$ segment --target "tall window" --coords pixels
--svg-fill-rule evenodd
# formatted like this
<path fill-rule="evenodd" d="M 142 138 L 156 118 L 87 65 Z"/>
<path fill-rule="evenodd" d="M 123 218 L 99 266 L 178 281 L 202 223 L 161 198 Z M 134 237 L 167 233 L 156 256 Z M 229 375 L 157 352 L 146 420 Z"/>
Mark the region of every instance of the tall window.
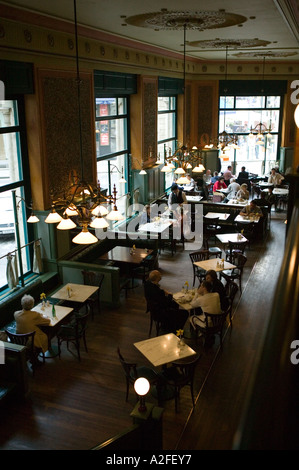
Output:
<path fill-rule="evenodd" d="M 225 131 L 230 134 L 238 134 L 238 149 L 224 152 L 230 157 L 230 163 L 235 163 L 235 172 L 237 175 L 243 165 L 248 172 L 261 175 L 268 174 L 273 166 L 275 166 L 278 159 L 280 120 L 282 100 L 280 96 L 221 96 L 219 108 L 219 132 Z M 271 133 L 263 133 L 262 138 L 258 139 L 256 133 L 251 138 L 250 131 L 251 127 L 259 131 L 260 123 L 263 124 L 263 129 L 269 129 L 271 125 Z M 228 163 L 224 161 L 222 165 L 222 171 L 226 168 Z"/>
<path fill-rule="evenodd" d="M 159 96 L 158 99 L 158 152 L 159 160 L 163 161 L 165 155 L 173 154 L 175 150 L 176 146 L 176 120 L 177 100 L 175 96 Z M 173 172 L 165 173 L 165 187 L 168 188 L 171 184 L 173 180 Z"/>
<path fill-rule="evenodd" d="M 100 183 L 101 189 L 106 189 L 108 194 L 112 194 L 113 189 L 115 184 L 118 199 L 117 204 L 118 210 L 125 214 L 126 200 L 125 196 L 129 189 L 128 184 L 119 181 L 123 176 L 128 182 L 128 107 L 127 98 L 123 97 L 113 97 L 109 98 L 96 98 L 96 144 L 97 166 L 97 178 Z"/>
<path fill-rule="evenodd" d="M 22 127 L 20 124 L 20 119 L 19 104 L 17 100 L 0 101 L 0 289 L 7 286 L 6 270 L 7 260 L 6 254 L 12 252 L 14 256 L 17 256 L 18 274 L 21 275 L 19 267 L 21 262 L 21 270 L 24 275 L 30 270 L 30 265 L 29 250 L 28 246 L 20 248 L 28 243 L 26 208 L 24 202 L 24 187 L 22 157 L 22 151 L 21 153 L 23 134 Z M 17 250 L 19 244 L 21 255 L 19 260 Z M 15 219 L 18 223 L 16 227 Z"/>

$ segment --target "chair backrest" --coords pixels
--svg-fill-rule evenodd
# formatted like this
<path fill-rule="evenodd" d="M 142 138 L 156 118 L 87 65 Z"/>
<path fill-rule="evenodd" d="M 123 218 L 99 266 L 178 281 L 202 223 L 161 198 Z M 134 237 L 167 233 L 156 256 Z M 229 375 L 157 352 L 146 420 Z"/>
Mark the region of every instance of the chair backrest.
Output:
<path fill-rule="evenodd" d="M 137 364 L 135 363 L 130 363 L 126 361 L 125 360 L 120 351 L 120 349 L 118 346 L 117 351 L 121 365 L 124 371 L 127 378 L 131 380 L 132 380 L 133 377 L 138 377 L 137 370 Z M 132 373 L 133 371 L 133 375 Z"/>
<path fill-rule="evenodd" d="M 34 353 L 34 343 L 35 331 L 30 332 L 25 334 L 21 334 L 11 333 L 10 331 L 6 330 L 5 331 L 6 333 L 8 338 L 12 343 L 24 346 L 26 346 L 28 351 L 29 355 L 33 355 Z"/>
<path fill-rule="evenodd" d="M 99 291 L 100 289 L 104 279 L 104 274 L 99 273 L 92 271 L 87 271 L 83 270 L 82 273 L 85 286 L 86 285 L 99 286 Z"/>
<path fill-rule="evenodd" d="M 236 294 L 239 288 L 237 284 L 236 283 L 232 281 L 228 281 L 225 287 L 227 296 L 230 300 L 231 304 L 232 305 Z"/>
<path fill-rule="evenodd" d="M 214 217 L 212 218 L 203 216 L 203 222 L 205 225 L 209 225 L 214 226 L 218 225 L 219 221 L 219 217 Z"/>
<path fill-rule="evenodd" d="M 87 322 L 90 315 L 91 314 L 87 313 L 83 315 L 76 315 L 75 320 L 75 324 L 76 336 L 78 337 L 82 337 L 85 332 L 87 328 Z"/>
<path fill-rule="evenodd" d="M 222 329 L 226 319 L 228 312 L 229 311 L 226 311 L 219 314 L 211 314 L 204 312 L 205 316 L 206 323 L 206 327 L 208 330 L 212 330 L 215 332 L 220 332 Z"/>
<path fill-rule="evenodd" d="M 180 385 L 186 384 L 188 383 L 192 383 L 194 378 L 195 369 L 201 357 L 201 354 L 197 354 L 196 356 L 192 356 L 181 360 L 172 362 L 172 365 L 176 367 L 178 370 L 180 374 L 179 379 Z"/>
<path fill-rule="evenodd" d="M 229 251 L 232 252 L 232 250 L 237 250 L 243 254 L 245 251 L 247 243 L 247 241 L 234 242 L 230 241 L 229 241 L 228 245 L 229 247 Z"/>
<path fill-rule="evenodd" d="M 206 260 L 209 258 L 209 251 L 207 250 L 200 250 L 196 251 L 189 253 L 189 256 L 193 265 L 194 262 Z"/>
<path fill-rule="evenodd" d="M 247 261 L 247 257 L 244 255 L 240 253 L 237 253 L 233 254 L 233 264 L 235 264 L 236 265 L 238 269 L 242 270 L 244 266 Z"/>

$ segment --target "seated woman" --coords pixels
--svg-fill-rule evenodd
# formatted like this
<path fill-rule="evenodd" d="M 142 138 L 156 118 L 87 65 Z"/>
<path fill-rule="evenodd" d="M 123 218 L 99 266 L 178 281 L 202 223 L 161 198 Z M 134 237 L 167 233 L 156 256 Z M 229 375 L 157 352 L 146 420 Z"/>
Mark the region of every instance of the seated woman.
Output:
<path fill-rule="evenodd" d="M 213 195 L 221 196 L 222 199 L 224 199 L 225 195 L 219 191 L 222 189 L 226 189 L 227 187 L 227 186 L 224 181 L 224 177 L 222 175 L 216 182 L 213 186 Z"/>
<path fill-rule="evenodd" d="M 242 199 L 248 200 L 249 198 L 249 191 L 247 189 L 247 185 L 248 184 L 244 183 L 240 186 L 240 188 L 236 195 L 237 200 Z"/>
<path fill-rule="evenodd" d="M 14 317 L 16 321 L 16 334 L 25 334 L 31 332 L 35 330 L 34 345 L 37 349 L 41 349 L 45 353 L 48 349 L 48 338 L 46 334 L 38 326 L 45 325 L 50 325 L 50 319 L 45 317 L 41 314 L 31 309 L 34 307 L 34 298 L 29 295 L 24 295 L 21 300 L 22 310 L 14 312 Z"/>

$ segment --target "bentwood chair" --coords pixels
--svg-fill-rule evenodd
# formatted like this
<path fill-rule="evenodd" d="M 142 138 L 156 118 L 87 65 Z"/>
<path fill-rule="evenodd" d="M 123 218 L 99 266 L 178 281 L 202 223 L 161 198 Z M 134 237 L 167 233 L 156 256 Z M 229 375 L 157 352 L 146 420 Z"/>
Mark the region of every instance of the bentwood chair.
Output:
<path fill-rule="evenodd" d="M 237 253 L 244 254 L 247 245 L 247 241 L 234 242 L 230 241 L 228 243 L 228 249 L 226 252 L 226 260 L 230 262 L 235 254 Z"/>
<path fill-rule="evenodd" d="M 117 353 L 126 378 L 126 401 L 128 401 L 129 389 L 130 385 L 133 386 L 137 378 L 142 377 L 146 378 L 151 383 L 155 383 L 158 379 L 158 374 L 152 369 L 148 367 L 144 366 L 137 366 L 137 363 L 131 363 L 126 361 L 122 355 L 118 346 Z M 137 399 L 139 397 L 136 395 Z"/>
<path fill-rule="evenodd" d="M 228 309 L 229 317 L 231 325 L 232 325 L 232 315 L 234 299 L 239 289 L 238 285 L 233 281 L 228 281 L 225 287 L 227 298 L 228 296 L 229 301 L 229 305 Z"/>
<path fill-rule="evenodd" d="M 213 257 L 214 256 L 217 258 L 222 258 L 222 251 L 219 247 L 215 246 L 210 246 L 209 243 L 209 238 L 208 236 L 204 236 L 203 239 L 203 249 L 209 251 L 209 257 Z"/>
<path fill-rule="evenodd" d="M 76 349 L 79 361 L 81 361 L 80 347 L 80 343 L 82 339 L 85 349 L 85 351 L 88 352 L 86 337 L 87 323 L 89 316 L 89 312 L 84 315 L 75 314 L 72 320 L 67 325 L 62 325 L 57 334 L 58 348 L 58 352 L 59 358 L 61 355 L 61 346 L 64 341 L 67 345 L 67 349 L 69 350 L 69 345 L 70 343 L 74 345 Z"/>
<path fill-rule="evenodd" d="M 224 312 L 217 314 L 211 314 L 204 312 L 205 318 L 205 325 L 200 325 L 193 320 L 195 319 L 191 319 L 193 325 L 196 331 L 196 339 L 199 333 L 204 337 L 204 347 L 208 347 L 211 343 L 212 338 L 217 334 L 220 339 L 220 345 L 222 348 L 223 331 L 227 316 L 229 313 L 229 308 Z"/>
<path fill-rule="evenodd" d="M 168 367 L 163 370 L 162 375 L 168 385 L 174 389 L 175 409 L 176 413 L 178 410 L 178 403 L 180 396 L 180 392 L 183 387 L 188 386 L 190 387 L 191 396 L 193 408 L 195 407 L 194 390 L 194 378 L 195 370 L 202 355 L 198 354 L 197 355 L 186 358 L 173 362 L 172 363 L 171 367 Z"/>
<path fill-rule="evenodd" d="M 10 342 L 16 344 L 21 345 L 26 347 L 26 355 L 27 361 L 31 362 L 32 370 L 32 374 L 35 374 L 36 365 L 38 361 L 38 355 L 40 351 L 39 349 L 35 348 L 34 343 L 35 331 L 30 332 L 25 334 L 19 334 L 13 333 L 7 330 L 5 331 Z M 43 354 L 43 362 L 45 362 L 45 358 Z"/>
<path fill-rule="evenodd" d="M 194 262 L 202 261 L 205 260 L 209 259 L 209 251 L 207 250 L 200 250 L 189 253 L 189 256 L 192 264 L 193 274 L 193 285 L 194 287 L 196 277 L 198 279 L 200 283 L 204 280 L 206 272 L 206 270 L 202 269 L 195 265 L 194 266 Z"/>
<path fill-rule="evenodd" d="M 227 281 L 234 281 L 238 280 L 239 284 L 240 292 L 242 292 L 242 280 L 243 270 L 245 265 L 247 261 L 247 257 L 242 254 L 238 253 L 234 253 L 236 254 L 233 254 L 230 262 L 236 266 L 236 268 L 229 270 L 222 271 L 219 276 L 222 277 Z"/>
<path fill-rule="evenodd" d="M 99 313 L 100 311 L 100 297 L 101 289 L 103 282 L 104 278 L 104 274 L 98 273 L 93 271 L 89 271 L 83 270 L 82 272 L 84 284 L 94 286 L 98 286 L 99 288 L 92 296 L 88 298 L 87 303 L 90 309 L 91 313 L 92 319 L 94 319 L 94 313 L 97 306 Z"/>

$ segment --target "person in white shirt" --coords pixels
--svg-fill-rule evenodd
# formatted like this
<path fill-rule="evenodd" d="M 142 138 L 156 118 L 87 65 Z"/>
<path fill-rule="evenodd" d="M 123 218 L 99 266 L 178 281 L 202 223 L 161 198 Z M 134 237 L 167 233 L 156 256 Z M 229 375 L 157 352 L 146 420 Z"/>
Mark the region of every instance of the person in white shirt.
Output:
<path fill-rule="evenodd" d="M 234 178 L 231 181 L 231 182 L 228 187 L 228 191 L 224 200 L 225 203 L 232 199 L 235 199 L 238 191 L 240 190 L 240 186 L 236 181 Z"/>
<path fill-rule="evenodd" d="M 271 169 L 271 173 L 268 179 L 268 183 L 273 183 L 274 185 L 275 186 L 280 185 L 284 179 L 284 178 L 280 173 L 276 172 L 276 170 L 277 169 L 273 168 Z"/>
<path fill-rule="evenodd" d="M 186 191 L 193 191 L 195 188 L 195 182 L 193 178 L 192 178 L 190 174 L 186 174 L 187 179 L 188 177 L 189 182 L 188 184 L 184 184 L 183 186 L 183 190 Z"/>
<path fill-rule="evenodd" d="M 202 312 L 200 315 L 194 315 L 190 317 L 191 325 L 195 328 L 196 323 L 203 328 L 206 326 L 205 317 L 204 313 L 216 314 L 220 314 L 221 310 L 220 297 L 218 292 L 212 292 L 212 284 L 207 281 L 203 281 L 193 299 L 191 303 L 192 308 L 201 308 Z"/>

